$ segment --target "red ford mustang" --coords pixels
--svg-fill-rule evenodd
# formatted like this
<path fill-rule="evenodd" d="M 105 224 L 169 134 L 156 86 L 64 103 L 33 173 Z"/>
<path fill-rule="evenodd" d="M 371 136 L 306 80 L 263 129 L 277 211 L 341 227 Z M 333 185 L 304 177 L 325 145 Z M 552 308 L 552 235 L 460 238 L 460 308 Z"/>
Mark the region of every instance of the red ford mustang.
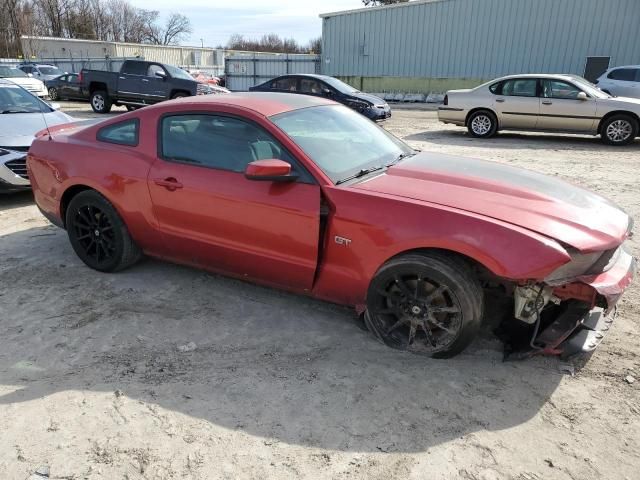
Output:
<path fill-rule="evenodd" d="M 305 96 L 271 93 L 252 93 L 188 98 L 159 104 L 91 125 L 64 126 L 41 132 L 29 151 L 28 166 L 37 204 L 48 220 L 67 230 L 72 248 L 89 267 L 108 273 L 130 267 L 144 254 L 220 272 L 355 307 L 372 333 L 391 347 L 439 357 L 453 356 L 470 344 L 483 318 L 485 292 L 492 289 L 504 298 L 511 311 L 508 320 L 530 332 L 524 353 L 568 354 L 595 349 L 612 320 L 616 303 L 634 275 L 635 261 L 622 245 L 631 233 L 632 221 L 624 211 L 597 195 L 543 175 L 495 163 L 415 151 L 364 117 L 331 101 Z"/>

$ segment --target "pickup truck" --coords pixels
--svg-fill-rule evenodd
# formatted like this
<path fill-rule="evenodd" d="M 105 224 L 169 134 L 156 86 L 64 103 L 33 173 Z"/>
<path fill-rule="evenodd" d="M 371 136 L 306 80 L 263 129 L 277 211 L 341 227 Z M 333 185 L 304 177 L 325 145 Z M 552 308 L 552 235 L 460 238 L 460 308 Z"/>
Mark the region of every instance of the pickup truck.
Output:
<path fill-rule="evenodd" d="M 125 60 L 119 72 L 82 69 L 80 76 L 80 82 L 87 88 L 92 109 L 97 113 L 108 113 L 113 105 L 125 105 L 129 110 L 171 99 L 209 93 L 209 87 L 194 80 L 190 74 L 176 66 L 141 60 Z"/>

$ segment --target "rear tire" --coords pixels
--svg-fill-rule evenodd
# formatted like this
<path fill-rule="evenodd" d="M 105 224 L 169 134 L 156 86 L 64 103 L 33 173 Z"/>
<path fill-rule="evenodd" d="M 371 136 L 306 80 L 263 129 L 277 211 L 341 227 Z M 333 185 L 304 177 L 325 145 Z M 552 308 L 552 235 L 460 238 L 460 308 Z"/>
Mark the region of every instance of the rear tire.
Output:
<path fill-rule="evenodd" d="M 134 111 L 141 107 L 130 105 L 125 105 L 126 109 L 130 112 L 130 111 Z"/>
<path fill-rule="evenodd" d="M 367 309 L 365 313 L 365 322 L 368 328 L 380 341 L 393 348 L 438 358 L 452 357 L 465 349 L 475 337 L 480 326 L 483 312 L 483 290 L 471 267 L 461 259 L 438 252 L 421 254 L 408 254 L 392 259 L 382 266 L 370 284 L 367 296 Z"/>
<path fill-rule="evenodd" d="M 491 112 L 487 110 L 480 110 L 472 113 L 467 120 L 467 127 L 471 136 L 478 138 L 489 138 L 497 134 L 498 124 L 496 116 Z"/>
<path fill-rule="evenodd" d="M 94 112 L 102 114 L 109 113 L 111 109 L 112 105 L 112 101 L 106 92 L 101 90 L 97 90 L 92 92 L 90 98 L 90 103 L 92 108 Z"/>
<path fill-rule="evenodd" d="M 606 119 L 602 124 L 600 130 L 602 141 L 606 144 L 616 146 L 622 146 L 631 143 L 638 135 L 639 130 L 638 121 L 629 115 L 621 114 L 616 114 Z"/>
<path fill-rule="evenodd" d="M 94 190 L 86 190 L 79 193 L 71 199 L 66 212 L 66 228 L 71 245 L 80 259 L 89 267 L 102 272 L 115 272 L 126 268 L 136 263 L 142 257 L 142 252 L 131 237 L 125 224 L 111 203 L 102 195 Z"/>

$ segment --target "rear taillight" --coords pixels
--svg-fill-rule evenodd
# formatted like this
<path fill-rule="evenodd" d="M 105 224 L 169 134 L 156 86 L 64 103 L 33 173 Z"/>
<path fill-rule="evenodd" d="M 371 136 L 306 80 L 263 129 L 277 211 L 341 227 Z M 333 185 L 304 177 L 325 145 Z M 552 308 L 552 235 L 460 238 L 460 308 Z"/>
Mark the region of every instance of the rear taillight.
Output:
<path fill-rule="evenodd" d="M 78 75 L 78 83 L 82 83 L 83 79 L 83 75 L 82 70 Z"/>
<path fill-rule="evenodd" d="M 444 100 L 444 105 L 448 105 L 448 95 L 445 95 Z"/>

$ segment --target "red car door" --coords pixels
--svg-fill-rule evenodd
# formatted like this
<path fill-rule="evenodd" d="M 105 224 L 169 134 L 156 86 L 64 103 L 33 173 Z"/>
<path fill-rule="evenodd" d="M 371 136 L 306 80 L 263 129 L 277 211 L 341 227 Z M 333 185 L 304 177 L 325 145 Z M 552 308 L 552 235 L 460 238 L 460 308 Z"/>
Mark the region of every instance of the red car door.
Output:
<path fill-rule="evenodd" d="M 319 235 L 320 188 L 313 179 L 272 136 L 256 124 L 236 117 L 208 114 L 177 114 L 161 118 L 159 156 L 149 172 L 149 184 L 154 212 L 168 249 L 168 256 L 225 272 L 300 290 L 311 288 L 317 263 Z M 292 164 L 292 171 L 300 176 L 297 181 L 284 183 L 248 180 L 244 175 L 245 166 L 253 160 L 279 158 Z"/>

